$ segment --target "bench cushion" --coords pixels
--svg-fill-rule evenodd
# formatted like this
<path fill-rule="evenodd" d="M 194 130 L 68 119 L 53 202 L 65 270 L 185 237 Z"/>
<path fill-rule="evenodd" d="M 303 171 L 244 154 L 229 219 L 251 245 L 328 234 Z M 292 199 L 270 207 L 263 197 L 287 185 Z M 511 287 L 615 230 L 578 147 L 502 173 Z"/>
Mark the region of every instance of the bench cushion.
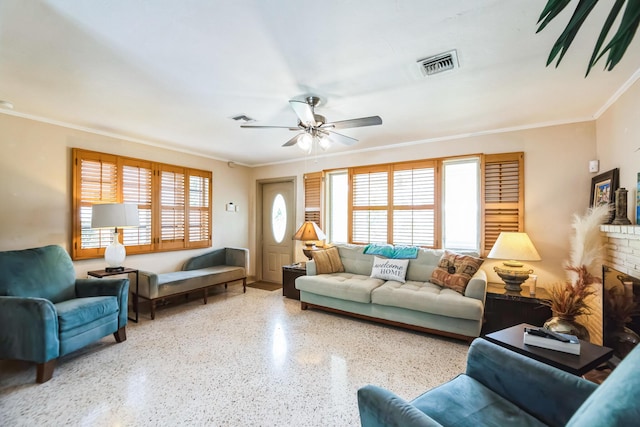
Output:
<path fill-rule="evenodd" d="M 157 275 L 158 293 L 158 297 L 168 296 L 177 293 L 199 289 L 217 284 L 225 283 L 242 279 L 246 276 L 244 267 L 220 265 L 194 270 L 179 271 L 159 274 Z"/>
<path fill-rule="evenodd" d="M 482 301 L 472 298 L 468 298 L 453 290 L 427 282 L 409 281 L 402 283 L 395 281 L 388 281 L 381 286 L 372 291 L 371 301 L 376 304 L 391 306 L 440 315 L 471 320 L 482 320 L 483 306 Z"/>

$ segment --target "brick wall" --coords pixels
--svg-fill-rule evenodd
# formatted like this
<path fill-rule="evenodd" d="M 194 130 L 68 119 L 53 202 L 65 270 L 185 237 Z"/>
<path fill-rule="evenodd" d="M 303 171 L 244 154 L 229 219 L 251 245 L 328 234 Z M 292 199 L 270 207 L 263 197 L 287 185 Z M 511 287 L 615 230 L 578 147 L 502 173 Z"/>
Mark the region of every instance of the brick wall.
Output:
<path fill-rule="evenodd" d="M 634 225 L 602 225 L 601 230 L 606 239 L 606 252 L 604 264 L 623 272 L 631 276 L 640 278 L 640 226 Z"/>

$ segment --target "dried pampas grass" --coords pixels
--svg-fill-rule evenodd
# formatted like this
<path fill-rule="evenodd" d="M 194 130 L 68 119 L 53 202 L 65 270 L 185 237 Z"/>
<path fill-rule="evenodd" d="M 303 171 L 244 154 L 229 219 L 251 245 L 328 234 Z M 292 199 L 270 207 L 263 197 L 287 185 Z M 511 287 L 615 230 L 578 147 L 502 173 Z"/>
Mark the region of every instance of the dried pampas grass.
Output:
<path fill-rule="evenodd" d="M 579 278 L 576 270 L 570 267 L 580 267 L 584 266 L 591 275 L 595 276 L 599 270 L 603 258 L 604 244 L 600 231 L 600 227 L 610 215 L 610 206 L 607 204 L 589 209 L 585 215 L 581 217 L 574 213 L 573 227 L 575 232 L 571 239 L 571 245 L 570 258 L 566 267 L 569 274 L 569 279 L 575 283 Z"/>

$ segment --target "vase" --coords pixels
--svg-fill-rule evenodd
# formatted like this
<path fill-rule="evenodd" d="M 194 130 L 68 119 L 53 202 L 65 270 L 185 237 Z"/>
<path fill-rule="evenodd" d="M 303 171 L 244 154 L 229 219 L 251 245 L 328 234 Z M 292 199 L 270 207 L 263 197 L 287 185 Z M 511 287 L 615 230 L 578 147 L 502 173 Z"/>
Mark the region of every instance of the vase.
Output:
<path fill-rule="evenodd" d="M 544 323 L 543 327 L 544 327 L 554 332 L 573 335 L 582 340 L 589 341 L 590 336 L 586 327 L 575 321 L 575 317 L 554 315 Z"/>
<path fill-rule="evenodd" d="M 621 359 L 623 359 L 640 341 L 640 336 L 632 330 L 623 325 L 619 325 L 612 330 L 605 333 L 605 341 L 604 345 L 610 347 L 614 350 L 614 355 Z"/>

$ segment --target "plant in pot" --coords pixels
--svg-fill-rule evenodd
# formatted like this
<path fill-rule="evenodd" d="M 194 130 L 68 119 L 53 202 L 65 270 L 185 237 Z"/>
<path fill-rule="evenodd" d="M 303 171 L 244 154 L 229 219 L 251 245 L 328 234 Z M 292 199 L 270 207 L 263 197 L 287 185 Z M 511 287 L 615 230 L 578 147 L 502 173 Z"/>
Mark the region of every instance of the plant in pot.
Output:
<path fill-rule="evenodd" d="M 553 315 L 543 326 L 556 332 L 572 334 L 583 340 L 589 340 L 589 333 L 586 327 L 575 320 L 579 316 L 591 314 L 590 299 L 596 292 L 595 286 L 601 284 L 601 279 L 591 272 L 598 271 L 601 261 L 604 246 L 600 232 L 600 226 L 609 217 L 610 206 L 607 204 L 590 209 L 582 218 L 574 214 L 573 228 L 575 232 L 571 239 L 571 250 L 570 259 L 565 266 L 568 276 L 566 282 L 555 284 L 550 290 L 551 300 L 545 303 L 550 307 Z"/>

